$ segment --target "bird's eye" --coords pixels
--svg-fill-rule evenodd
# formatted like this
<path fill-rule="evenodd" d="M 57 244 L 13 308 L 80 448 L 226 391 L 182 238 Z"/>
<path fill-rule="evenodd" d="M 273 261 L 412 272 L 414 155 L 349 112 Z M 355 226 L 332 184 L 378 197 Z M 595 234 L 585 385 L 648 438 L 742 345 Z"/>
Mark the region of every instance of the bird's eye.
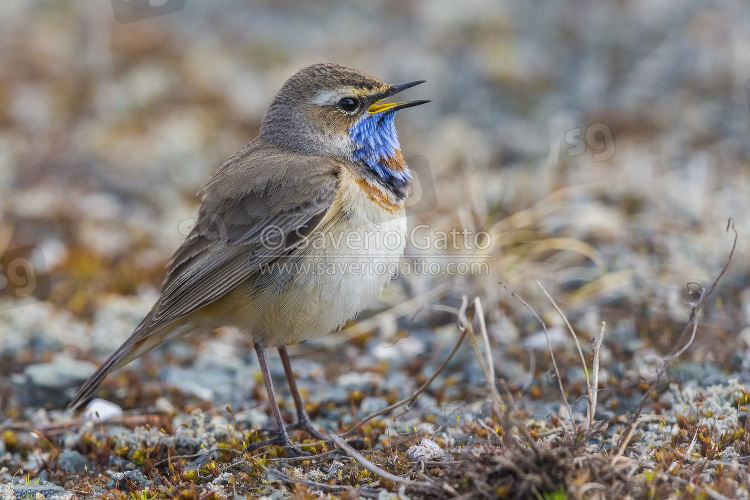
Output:
<path fill-rule="evenodd" d="M 346 112 L 353 112 L 358 108 L 359 104 L 358 100 L 354 98 L 350 97 L 345 97 L 340 100 L 338 104 L 341 109 Z"/>

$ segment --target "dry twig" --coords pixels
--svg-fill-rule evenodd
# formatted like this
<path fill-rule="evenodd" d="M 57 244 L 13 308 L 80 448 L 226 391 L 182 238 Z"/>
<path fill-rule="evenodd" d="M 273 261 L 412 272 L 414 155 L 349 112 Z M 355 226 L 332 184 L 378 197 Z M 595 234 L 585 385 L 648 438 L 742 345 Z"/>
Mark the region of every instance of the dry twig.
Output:
<path fill-rule="evenodd" d="M 731 229 L 734 233 L 734 240 L 728 257 L 721 271 L 708 290 L 701 288 L 701 294 L 697 302 L 691 306 L 688 320 L 672 353 L 660 363 L 656 373 L 643 397 L 639 406 L 630 421 L 629 425 L 618 444 L 618 452 L 613 456 L 612 463 L 621 457 L 630 441 L 637 425 L 639 417 L 655 388 L 665 373 L 669 365 L 691 345 L 695 337 L 698 325 L 697 318 L 698 313 L 719 282 L 726 272 L 735 252 L 738 235 L 734 225 L 734 220 L 730 218 L 727 227 L 727 232 Z M 689 340 L 685 342 L 689 333 Z"/>
<path fill-rule="evenodd" d="M 377 417 L 385 414 L 397 408 L 406 404 L 412 404 L 417 400 L 418 396 L 426 390 L 434 380 L 444 369 L 458 350 L 469 331 L 471 327 L 471 319 L 473 318 L 475 310 L 473 304 L 467 308 L 468 304 L 468 300 L 464 297 L 461 308 L 458 312 L 459 322 L 459 327 L 462 331 L 459 339 L 451 352 L 446 359 L 427 381 L 418 388 L 412 395 L 397 402 L 382 410 L 372 414 L 360 421 L 342 434 L 341 437 L 345 437 L 349 435 L 364 424 Z"/>
<path fill-rule="evenodd" d="M 339 493 L 345 491 L 354 492 L 354 488 L 349 486 L 329 485 L 291 477 L 276 469 L 270 468 L 263 466 L 264 471 L 284 481 L 301 485 L 310 488 L 332 493 Z M 367 488 L 357 488 L 356 493 L 361 496 L 373 497 L 377 497 L 380 491 Z"/>
<path fill-rule="evenodd" d="M 587 386 L 590 386 L 590 382 L 587 367 L 580 343 L 574 330 L 570 324 L 566 316 L 549 293 L 547 291 L 541 283 L 538 280 L 537 283 L 564 322 L 567 328 L 574 340 L 578 351 L 583 368 Z"/>
<path fill-rule="evenodd" d="M 487 360 L 484 360 L 481 352 L 478 347 L 476 336 L 470 323 L 468 329 L 477 358 L 484 375 L 487 380 L 491 394 L 496 402 L 501 408 L 505 408 L 505 402 L 497 390 L 496 386 L 494 361 L 492 355 L 482 307 L 481 301 L 477 296 L 474 300 L 472 305 L 476 311 L 479 318 L 480 330 L 485 348 Z"/>
<path fill-rule="evenodd" d="M 522 298 L 516 293 L 512 291 L 512 295 L 530 310 L 542 327 L 544 332 L 551 358 L 554 370 L 556 374 L 557 380 L 564 404 L 570 417 L 574 432 L 575 432 L 575 423 L 573 420 L 573 414 L 566 397 L 564 388 L 562 384 L 561 376 L 556 361 L 549 337 L 549 334 L 545 323 L 534 309 Z M 569 432 L 564 423 L 563 419 L 560 419 L 563 431 L 567 438 L 571 438 Z"/>
<path fill-rule="evenodd" d="M 451 487 L 444 483 L 442 488 L 426 482 L 413 481 L 390 473 L 384 470 L 366 458 L 347 444 L 345 440 L 335 434 L 332 438 L 335 444 L 363 467 L 373 473 L 388 481 L 424 492 L 436 496 L 447 492 L 455 495 L 457 492 Z"/>
<path fill-rule="evenodd" d="M 588 425 L 590 430 L 593 426 L 595 415 L 597 402 L 598 392 L 599 366 L 600 360 L 600 350 L 605 330 L 605 323 L 603 320 L 601 330 L 599 336 L 592 340 L 592 380 L 589 386 L 589 406 Z"/>

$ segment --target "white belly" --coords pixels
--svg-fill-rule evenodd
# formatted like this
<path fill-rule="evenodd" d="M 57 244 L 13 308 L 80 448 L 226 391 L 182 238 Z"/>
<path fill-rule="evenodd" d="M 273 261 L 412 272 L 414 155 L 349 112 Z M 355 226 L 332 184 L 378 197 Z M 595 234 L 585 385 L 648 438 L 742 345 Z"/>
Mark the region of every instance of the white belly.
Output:
<path fill-rule="evenodd" d="M 280 259 L 267 270 L 268 285 L 250 292 L 250 285 L 245 287 L 244 300 L 239 294 L 233 302 L 237 308 L 233 313 L 235 326 L 253 335 L 253 340 L 268 346 L 296 343 L 306 339 L 325 335 L 339 328 L 359 313 L 382 289 L 396 271 L 405 246 L 407 227 L 403 208 L 391 213 L 361 194 L 358 187 L 344 182 L 341 193 L 331 211 L 305 245 L 295 250 L 290 257 Z M 249 292 L 254 297 L 249 300 Z"/>

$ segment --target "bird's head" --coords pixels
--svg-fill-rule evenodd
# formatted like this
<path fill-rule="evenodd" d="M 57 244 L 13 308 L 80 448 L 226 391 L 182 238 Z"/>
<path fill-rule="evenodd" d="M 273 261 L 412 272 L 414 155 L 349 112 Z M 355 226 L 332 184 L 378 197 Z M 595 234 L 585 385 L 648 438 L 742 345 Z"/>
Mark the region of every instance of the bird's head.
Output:
<path fill-rule="evenodd" d="M 394 123 L 395 114 L 398 110 L 430 102 L 425 100 L 406 102 L 382 102 L 387 98 L 425 81 L 418 81 L 397 85 L 388 84 L 350 67 L 329 63 L 323 63 L 304 68 L 288 79 L 276 95 L 263 120 L 260 137 L 275 145 L 298 153 L 328 156 L 360 165 L 385 182 L 398 187 L 409 183 L 411 176 L 401 154 Z"/>

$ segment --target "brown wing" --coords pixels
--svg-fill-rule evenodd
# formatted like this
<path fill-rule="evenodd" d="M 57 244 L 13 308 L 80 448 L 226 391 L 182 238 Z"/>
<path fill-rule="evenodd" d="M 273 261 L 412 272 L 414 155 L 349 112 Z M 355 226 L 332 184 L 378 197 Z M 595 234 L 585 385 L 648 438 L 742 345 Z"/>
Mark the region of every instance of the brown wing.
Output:
<path fill-rule="evenodd" d="M 89 397 L 107 374 L 165 341 L 152 335 L 158 330 L 216 300 L 253 275 L 262 266 L 285 254 L 312 232 L 333 204 L 338 187 L 339 164 L 328 158 L 289 154 L 258 147 L 257 143 L 242 150 L 218 169 L 201 191 L 202 202 L 196 226 L 169 262 L 168 273 L 162 285 L 162 294 L 154 307 L 129 338 L 78 390 L 69 407 L 76 407 Z"/>
<path fill-rule="evenodd" d="M 202 190 L 203 201 L 196 226 L 183 244 L 170 261 L 168 274 L 162 286 L 162 293 L 147 329 L 159 328 L 216 300 L 247 279 L 263 265 L 269 264 L 289 251 L 310 233 L 332 205 L 338 188 L 338 164 L 327 158 L 278 154 L 239 158 L 240 165 L 220 170 Z"/>

